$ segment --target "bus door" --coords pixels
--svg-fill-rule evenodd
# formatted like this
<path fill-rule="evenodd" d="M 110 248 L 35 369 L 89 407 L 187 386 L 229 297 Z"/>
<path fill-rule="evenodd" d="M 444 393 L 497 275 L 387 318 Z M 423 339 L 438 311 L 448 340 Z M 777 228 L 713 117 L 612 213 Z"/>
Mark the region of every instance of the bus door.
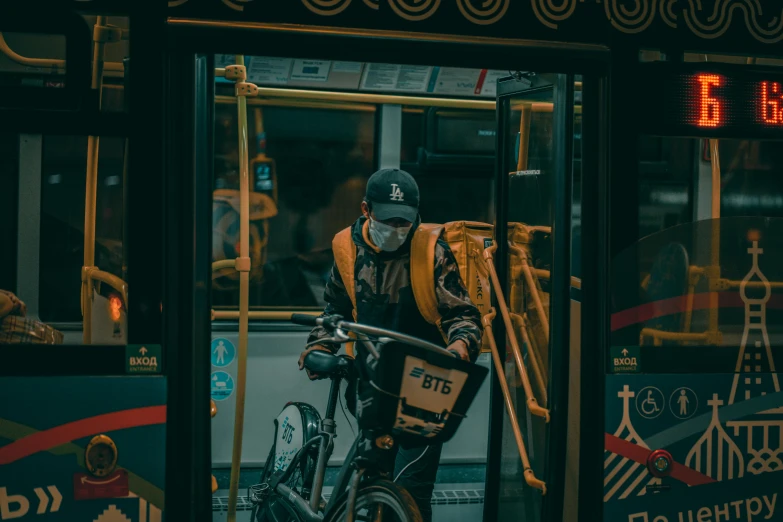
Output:
<path fill-rule="evenodd" d="M 498 82 L 496 189 L 497 219 L 495 261 L 497 278 L 504 295 L 496 295 L 494 330 L 498 346 L 493 348 L 494 368 L 498 383 L 493 391 L 493 413 L 502 417 L 502 431 L 491 430 L 489 466 L 500 461 L 496 519 L 533 521 L 575 519 L 576 445 L 567 443 L 573 436 L 578 442 L 578 430 L 566 431 L 570 415 L 578 415 L 578 396 L 568 399 L 578 389 L 580 306 L 578 300 L 579 278 L 577 249 L 571 243 L 579 237 L 579 227 L 572 223 L 574 183 L 580 174 L 581 141 L 577 131 L 581 125 L 581 79 L 571 74 L 517 73 Z"/>
<path fill-rule="evenodd" d="M 780 502 L 783 495 L 783 395 L 780 371 L 783 337 L 783 185 L 780 175 L 783 164 L 783 72 L 778 68 L 705 62 L 704 54 L 680 64 L 662 62 L 636 63 L 632 94 L 620 102 L 627 108 L 621 148 L 626 153 L 611 185 L 612 234 L 610 275 L 611 321 L 605 360 L 603 483 L 603 521 L 654 522 L 704 520 L 783 520 Z M 645 100 L 643 109 L 635 100 Z"/>
<path fill-rule="evenodd" d="M 129 111 L 128 86 L 144 85 L 129 79 L 130 17 L 127 13 L 77 13 L 66 7 L 37 4 L 33 10 L 5 3 L 0 9 L 0 212 L 4 230 L 0 258 L 0 520 L 111 520 L 158 522 L 164 519 L 164 501 L 177 502 L 166 490 L 167 436 L 177 436 L 177 427 L 168 425 L 169 370 L 163 339 L 163 203 L 161 155 L 156 153 L 158 115 L 148 110 L 163 101 L 150 89 L 135 89 L 134 112 Z M 137 45 L 133 54 L 140 77 L 151 86 L 162 77 Z M 186 462 L 168 462 L 181 474 L 176 480 L 189 476 Z M 152 36 L 145 26 L 153 16 L 133 27 L 141 35 Z"/>

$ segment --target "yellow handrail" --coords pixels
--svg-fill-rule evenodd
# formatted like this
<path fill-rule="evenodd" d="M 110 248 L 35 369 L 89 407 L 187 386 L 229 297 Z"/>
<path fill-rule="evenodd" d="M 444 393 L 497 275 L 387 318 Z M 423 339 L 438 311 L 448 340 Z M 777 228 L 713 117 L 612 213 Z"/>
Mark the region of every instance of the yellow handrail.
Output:
<path fill-rule="evenodd" d="M 644 339 L 648 337 L 653 338 L 655 346 L 661 346 L 661 341 L 666 340 L 684 342 L 706 341 L 709 336 L 709 332 L 695 333 L 672 332 L 648 328 L 643 328 L 640 334 L 640 343 L 643 344 Z"/>
<path fill-rule="evenodd" d="M 212 263 L 212 272 L 227 268 L 234 269 L 236 265 L 236 259 L 225 259 L 223 260 L 216 261 Z"/>
<path fill-rule="evenodd" d="M 503 396 L 506 408 L 523 467 L 525 479 L 527 484 L 542 491 L 546 495 L 546 484 L 534 475 L 519 424 L 518 418 L 516 412 L 505 376 L 505 369 L 500 357 L 492 329 L 492 323 L 496 315 L 495 309 L 491 308 L 489 312 L 481 319 L 489 342 L 495 368 Z"/>
<path fill-rule="evenodd" d="M 246 72 L 244 68 L 244 55 L 236 55 L 236 64 L 242 68 L 235 84 L 237 99 L 238 121 L 238 146 L 240 173 L 240 256 L 236 260 L 236 269 L 240 272 L 238 365 L 237 370 L 236 400 L 231 475 L 229 491 L 228 522 L 235 522 L 236 514 L 243 435 L 246 381 L 249 308 L 249 274 L 251 266 L 251 260 L 249 256 L 249 175 L 247 104 L 245 97 L 248 91 L 239 87 L 245 87 Z"/>
<path fill-rule="evenodd" d="M 546 378 L 545 378 L 538 355 L 532 344 L 531 338 L 528 331 L 529 326 L 524 316 L 510 312 L 512 323 L 516 323 L 522 334 L 523 341 L 526 345 L 530 354 L 529 360 L 533 370 L 533 374 L 540 392 L 542 405 L 546 407 L 548 402 Z"/>
<path fill-rule="evenodd" d="M 66 60 L 58 59 L 51 59 L 33 58 L 22 56 L 11 49 L 4 38 L 2 32 L 0 32 L 0 51 L 11 60 L 21 65 L 51 69 L 56 73 L 61 71 L 65 73 L 66 65 Z M 103 69 L 116 72 L 124 72 L 124 65 L 120 62 L 105 62 Z M 123 39 L 126 39 L 127 30 L 122 30 Z M 106 17 L 98 17 L 103 18 L 105 22 Z"/>
<path fill-rule="evenodd" d="M 720 270 L 720 213 L 720 194 L 721 174 L 719 154 L 719 144 L 717 139 L 710 139 L 709 142 L 711 154 L 710 156 L 712 179 L 712 202 L 711 215 L 712 219 L 711 226 L 712 230 L 711 245 L 711 266 Z M 709 330 L 712 332 L 717 332 L 719 319 L 718 314 L 718 296 L 716 292 L 711 292 L 709 298 L 710 304 L 709 313 Z"/>
<path fill-rule="evenodd" d="M 532 270 L 536 277 L 540 279 L 549 280 L 551 279 L 551 271 L 545 269 L 533 268 Z M 571 276 L 571 284 L 572 288 L 581 289 L 581 279 L 577 278 L 578 277 Z"/>
<path fill-rule="evenodd" d="M 92 344 L 92 310 L 93 290 L 86 275 L 95 262 L 95 239 L 98 161 L 99 151 L 99 137 L 90 135 L 88 139 L 86 181 L 85 188 L 84 248 L 82 280 L 83 344 Z M 93 54 L 91 88 L 99 92 L 98 107 L 100 111 L 101 104 L 105 47 L 105 43 L 98 38 L 98 32 L 93 32 Z M 98 16 L 96 26 L 103 26 L 106 21 L 106 16 Z"/>
<path fill-rule="evenodd" d="M 107 284 L 120 293 L 124 304 L 127 306 L 128 299 L 127 292 L 127 283 L 120 278 L 110 273 L 100 270 L 96 267 L 87 267 L 85 270 L 85 276 L 91 289 L 93 281 L 99 281 Z"/>
<path fill-rule="evenodd" d="M 499 282 L 498 276 L 493 263 L 493 253 L 497 246 L 493 245 L 486 249 L 483 254 L 486 266 L 489 272 L 493 288 L 496 295 L 499 309 L 504 322 L 513 356 L 522 381 L 523 388 L 527 397 L 526 401 L 528 408 L 532 414 L 544 418 L 548 424 L 550 419 L 549 410 L 540 406 L 537 402 L 532 390 L 527 372 L 513 327 L 513 325 L 505 301 L 503 290 Z"/>
<path fill-rule="evenodd" d="M 516 254 L 520 259 L 521 268 L 533 299 L 535 308 L 537 310 L 546 341 L 549 342 L 549 326 L 548 317 L 546 313 L 534 279 L 532 270 L 528 262 L 528 257 L 526 252 L 521 248 L 509 242 L 509 249 Z"/>
<path fill-rule="evenodd" d="M 317 316 L 321 315 L 323 311 L 319 312 L 297 311 L 298 312 L 288 311 L 248 311 L 248 318 L 252 320 L 283 321 L 289 321 L 293 313 L 303 314 Z M 218 320 L 238 320 L 240 315 L 240 311 L 220 311 L 212 310 L 211 315 L 213 321 Z"/>

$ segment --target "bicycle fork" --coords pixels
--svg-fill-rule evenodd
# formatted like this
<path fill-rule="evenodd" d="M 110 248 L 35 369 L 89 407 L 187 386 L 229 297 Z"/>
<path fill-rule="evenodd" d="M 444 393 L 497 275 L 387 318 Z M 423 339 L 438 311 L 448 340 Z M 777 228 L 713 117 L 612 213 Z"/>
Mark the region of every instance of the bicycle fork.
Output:
<path fill-rule="evenodd" d="M 320 433 L 321 439 L 316 468 L 315 478 L 310 499 L 310 507 L 316 514 L 319 510 L 324 482 L 327 463 L 333 447 L 333 439 L 336 433 L 336 424 L 334 419 L 340 388 L 341 378 L 337 377 L 332 379 L 326 415 L 322 420 Z"/>
<path fill-rule="evenodd" d="M 346 508 L 346 522 L 354 522 L 355 507 L 360 481 L 365 469 L 360 468 L 355 471 L 351 481 L 350 490 L 349 490 Z"/>

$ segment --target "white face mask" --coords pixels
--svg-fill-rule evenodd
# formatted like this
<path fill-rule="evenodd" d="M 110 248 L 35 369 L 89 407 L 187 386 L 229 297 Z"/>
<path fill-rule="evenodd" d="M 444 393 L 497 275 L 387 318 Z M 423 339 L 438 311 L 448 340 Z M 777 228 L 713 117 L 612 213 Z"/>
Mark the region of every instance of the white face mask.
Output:
<path fill-rule="evenodd" d="M 412 224 L 398 228 L 376 221 L 370 218 L 369 233 L 374 244 L 383 251 L 391 252 L 397 250 L 405 241 L 411 229 Z"/>

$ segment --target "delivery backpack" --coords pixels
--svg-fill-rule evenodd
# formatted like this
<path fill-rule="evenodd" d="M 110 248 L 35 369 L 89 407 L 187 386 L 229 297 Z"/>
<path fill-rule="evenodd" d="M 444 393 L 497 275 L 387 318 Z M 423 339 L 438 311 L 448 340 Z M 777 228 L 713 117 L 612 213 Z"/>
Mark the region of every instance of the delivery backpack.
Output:
<path fill-rule="evenodd" d="M 412 289 L 419 311 L 426 321 L 437 326 L 446 341 L 446 333 L 441 329 L 434 283 L 435 247 L 437 241 L 442 238 L 449 246 L 457 262 L 461 277 L 472 301 L 483 316 L 491 310 L 491 280 L 483 256 L 485 250 L 493 245 L 494 225 L 468 221 L 456 221 L 443 224 L 421 224 L 414 233 L 411 243 L 410 268 Z M 508 237 L 511 247 L 511 259 L 510 312 L 521 317 L 531 316 L 527 321 L 520 321 L 516 328 L 526 324 L 539 344 L 543 344 L 543 332 L 535 332 L 542 323 L 529 296 L 533 292 L 543 294 L 540 284 L 533 272 L 535 289 L 530 289 L 520 269 L 523 263 L 532 263 L 531 245 L 535 236 L 541 237 L 545 229 L 533 227 L 520 223 L 509 223 Z M 337 268 L 353 305 L 353 315 L 356 320 L 355 269 L 356 247 L 352 238 L 352 229 L 348 227 L 337 234 L 333 241 L 333 251 Z M 482 344 L 482 351 L 489 351 L 488 340 L 485 335 Z M 548 304 L 548 296 L 544 295 L 543 300 Z M 548 243 L 548 233 L 544 240 Z"/>

